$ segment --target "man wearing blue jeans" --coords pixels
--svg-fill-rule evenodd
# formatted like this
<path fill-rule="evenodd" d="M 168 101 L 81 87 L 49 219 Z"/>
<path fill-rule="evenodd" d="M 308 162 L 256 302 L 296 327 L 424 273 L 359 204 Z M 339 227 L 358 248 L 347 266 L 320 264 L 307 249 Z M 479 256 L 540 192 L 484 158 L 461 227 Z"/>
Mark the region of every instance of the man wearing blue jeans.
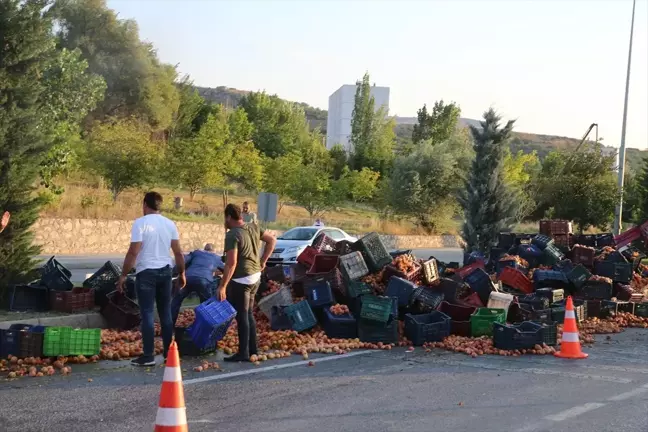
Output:
<path fill-rule="evenodd" d="M 183 288 L 174 296 L 171 307 L 172 311 L 172 320 L 175 326 L 182 303 L 187 296 L 194 292 L 199 296 L 201 303 L 212 297 L 212 286 L 214 282 L 214 273 L 218 270 L 222 270 L 223 264 L 221 257 L 214 253 L 214 247 L 211 243 L 207 243 L 204 250 L 196 250 L 192 252 L 185 257 L 185 262 L 186 286 Z"/>
<path fill-rule="evenodd" d="M 141 315 L 141 329 L 144 354 L 130 362 L 137 366 L 154 366 L 154 305 L 157 304 L 164 346 L 164 358 L 166 356 L 173 337 L 173 324 L 170 307 L 172 292 L 172 260 L 168 250 L 173 251 L 179 275 L 178 281 L 182 289 L 186 285 L 184 259 L 179 240 L 178 230 L 173 222 L 160 214 L 163 200 L 158 192 L 147 192 L 143 201 L 143 216 L 134 222 L 131 233 L 131 243 L 124 261 L 122 273 L 117 284 L 118 291 L 123 292 L 127 276 L 134 266 L 136 270 L 136 292 Z"/>

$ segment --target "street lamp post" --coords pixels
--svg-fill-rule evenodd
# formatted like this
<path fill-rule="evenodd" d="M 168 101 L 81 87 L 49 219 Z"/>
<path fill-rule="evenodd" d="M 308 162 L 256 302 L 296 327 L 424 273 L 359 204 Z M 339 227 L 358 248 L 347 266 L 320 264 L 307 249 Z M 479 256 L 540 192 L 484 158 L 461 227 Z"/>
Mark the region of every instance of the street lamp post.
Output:
<path fill-rule="evenodd" d="M 625 144 L 627 117 L 629 90 L 633 39 L 634 21 L 636 0 L 633 0 L 631 27 L 629 46 L 627 69 L 623 114 L 621 138 L 618 161 L 619 166 L 618 175 L 618 183 L 620 194 L 620 201 L 616 208 L 614 226 L 613 232 L 616 236 L 620 233 L 622 226 L 623 186 L 624 188 L 625 158 Z"/>

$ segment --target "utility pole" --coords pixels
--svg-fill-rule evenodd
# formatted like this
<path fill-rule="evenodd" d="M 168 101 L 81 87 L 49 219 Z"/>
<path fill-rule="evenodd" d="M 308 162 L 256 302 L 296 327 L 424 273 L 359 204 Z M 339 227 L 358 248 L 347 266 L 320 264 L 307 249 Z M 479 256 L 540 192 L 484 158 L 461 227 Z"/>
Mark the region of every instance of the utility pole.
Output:
<path fill-rule="evenodd" d="M 629 90 L 632 54 L 633 36 L 636 0 L 633 0 L 631 27 L 629 46 L 625 92 L 621 139 L 618 160 L 619 165 L 618 176 L 618 183 L 620 194 L 620 199 L 616 209 L 613 233 L 615 235 L 619 235 L 622 228 L 623 193 L 625 166 L 625 144 L 627 117 Z"/>

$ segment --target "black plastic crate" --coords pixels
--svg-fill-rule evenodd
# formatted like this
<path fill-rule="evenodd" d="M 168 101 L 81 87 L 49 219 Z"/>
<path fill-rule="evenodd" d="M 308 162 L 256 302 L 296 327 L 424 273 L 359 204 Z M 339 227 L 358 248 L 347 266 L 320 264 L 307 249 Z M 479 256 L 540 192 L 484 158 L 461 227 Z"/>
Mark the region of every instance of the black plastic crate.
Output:
<path fill-rule="evenodd" d="M 9 311 L 24 312 L 31 311 L 36 312 L 49 311 L 49 291 L 46 287 L 39 285 L 16 285 L 11 288 L 9 302 Z"/>
<path fill-rule="evenodd" d="M 414 283 L 398 277 L 391 277 L 388 284 L 385 294 L 389 297 L 394 297 L 398 298 L 398 306 L 409 306 L 412 300 L 412 297 L 417 287 Z"/>
<path fill-rule="evenodd" d="M 540 288 L 535 291 L 535 295 L 542 297 L 546 297 L 550 304 L 564 299 L 564 289 L 554 288 Z"/>
<path fill-rule="evenodd" d="M 179 327 L 175 327 L 175 340 L 178 346 L 179 353 L 181 357 L 192 356 L 201 356 L 206 355 L 215 351 L 217 342 L 216 339 L 212 341 L 204 348 L 199 348 L 193 341 L 187 331 L 187 328 Z"/>
<path fill-rule="evenodd" d="M 420 346 L 427 342 L 434 342 L 441 341 L 450 334 L 450 317 L 439 311 L 434 311 L 429 313 L 416 315 L 408 314 L 405 315 L 405 332 L 407 337 L 415 346 Z"/>
<path fill-rule="evenodd" d="M 342 316 L 332 314 L 329 309 L 324 309 L 323 330 L 329 338 L 342 339 L 353 339 L 357 337 L 358 328 L 356 319 L 351 314 L 341 315 Z"/>
<path fill-rule="evenodd" d="M 479 297 L 483 304 L 487 304 L 491 292 L 494 291 L 494 286 L 490 277 L 483 269 L 476 269 L 468 275 L 465 279 L 466 284 L 475 292 L 477 293 Z"/>
<path fill-rule="evenodd" d="M 57 260 L 56 261 L 55 256 L 53 256 L 39 269 L 41 278 L 42 278 L 50 273 L 54 273 L 56 269 L 69 278 L 71 277 L 72 273 L 64 266 Z"/>
<path fill-rule="evenodd" d="M 611 315 L 615 315 L 622 312 L 630 313 L 634 314 L 635 308 L 635 303 L 624 301 L 602 300 L 602 306 L 608 307 Z"/>
<path fill-rule="evenodd" d="M 604 281 L 598 280 L 588 280 L 580 288 L 577 293 L 578 297 L 590 300 L 591 299 L 606 300 L 611 298 L 613 288 L 612 284 Z"/>
<path fill-rule="evenodd" d="M 613 307 L 611 305 L 607 304 L 602 300 L 586 300 L 588 314 L 588 318 L 607 318 L 611 316 Z"/>
<path fill-rule="evenodd" d="M 543 261 L 544 251 L 532 244 L 521 244 L 518 248 L 517 255 L 526 260 L 529 264 L 529 268 L 534 268 L 538 266 Z M 546 251 L 549 247 L 545 249 Z"/>
<path fill-rule="evenodd" d="M 596 247 L 601 248 L 607 246 L 615 246 L 614 236 L 610 233 L 605 233 L 607 234 L 600 234 L 596 235 Z"/>
<path fill-rule="evenodd" d="M 633 267 L 633 271 L 637 271 L 638 268 L 642 260 L 646 258 L 646 254 L 637 249 L 633 247 L 629 247 L 621 252 L 628 262 L 632 263 Z"/>
<path fill-rule="evenodd" d="M 573 299 L 574 310 L 577 322 L 582 322 L 588 318 L 587 309 L 587 304 L 586 300 L 578 299 Z M 564 301 L 556 302 L 551 306 L 552 312 L 552 319 L 560 323 L 564 323 L 564 319 L 566 304 L 566 300 L 562 300 Z"/>
<path fill-rule="evenodd" d="M 9 356 L 18 356 L 20 353 L 20 329 L 11 329 L 0 329 L 0 358 L 5 359 Z"/>
<path fill-rule="evenodd" d="M 549 308 L 549 301 L 546 297 L 540 296 L 533 294 L 528 295 L 518 296 L 517 299 L 518 303 L 522 303 L 527 304 L 534 308 L 536 310 L 541 310 Z"/>
<path fill-rule="evenodd" d="M 543 344 L 543 329 L 541 325 L 530 321 L 526 321 L 519 324 L 504 324 L 496 322 L 493 325 L 493 344 L 495 348 L 507 350 L 531 349 L 537 344 Z"/>
<path fill-rule="evenodd" d="M 68 291 L 72 289 L 73 285 L 69 278 L 71 277 L 71 272 L 61 264 L 53 257 L 41 268 L 41 275 L 40 284 L 51 290 L 64 291 Z"/>
<path fill-rule="evenodd" d="M 115 290 L 116 283 L 121 275 L 121 268 L 110 261 L 107 261 L 99 270 L 83 282 L 83 287 L 93 289 L 95 294 L 95 305 L 104 306 L 107 302 L 106 295 Z"/>
<path fill-rule="evenodd" d="M 271 309 L 270 326 L 273 331 L 286 330 L 292 330 L 292 323 L 289 318 L 285 311 L 285 306 L 279 305 L 274 305 Z"/>
<path fill-rule="evenodd" d="M 553 346 L 557 345 L 558 331 L 558 323 L 554 321 L 550 322 L 540 322 L 534 321 L 542 326 L 542 342 L 549 346 Z"/>
<path fill-rule="evenodd" d="M 582 234 L 575 236 L 575 243 L 580 245 L 592 247 L 596 247 L 597 246 L 596 241 L 596 235 L 589 235 Z"/>
<path fill-rule="evenodd" d="M 533 278 L 536 289 L 541 288 L 565 288 L 569 282 L 567 276 L 563 272 L 555 270 L 550 270 L 538 269 L 533 272 Z"/>
<path fill-rule="evenodd" d="M 574 266 L 573 262 L 569 259 L 564 259 L 552 265 L 552 269 L 555 270 L 560 271 L 566 274 L 567 275 L 573 270 Z"/>
<path fill-rule="evenodd" d="M 596 274 L 602 276 L 610 278 L 615 282 L 628 283 L 632 280 L 633 268 L 633 264 L 625 262 L 602 261 L 598 261 L 595 266 L 595 270 Z"/>
<path fill-rule="evenodd" d="M 412 255 L 413 250 L 411 249 L 401 249 L 403 250 L 390 251 L 389 253 L 393 259 L 397 258 L 398 256 L 407 255 Z"/>
<path fill-rule="evenodd" d="M 304 288 L 304 293 L 307 300 L 309 304 L 312 308 L 316 308 L 330 305 L 336 302 L 335 301 L 331 287 L 329 283 L 325 281 L 321 282 L 308 284 Z"/>
<path fill-rule="evenodd" d="M 349 298 L 353 299 L 363 295 L 372 293 L 372 289 L 370 285 L 366 283 L 358 281 L 350 281 L 347 288 L 347 294 Z"/>
<path fill-rule="evenodd" d="M 582 265 L 580 264 L 574 267 L 567 275 L 568 279 L 577 289 L 581 287 L 592 275 L 590 271 Z"/>
<path fill-rule="evenodd" d="M 648 303 L 636 303 L 634 309 L 634 314 L 637 316 L 641 317 L 648 318 Z"/>
<path fill-rule="evenodd" d="M 344 276 L 347 281 L 352 281 L 360 279 L 369 274 L 369 271 L 361 252 L 355 251 L 340 257 L 339 266 L 343 276 Z"/>
<path fill-rule="evenodd" d="M 514 233 L 510 233 L 506 232 L 508 233 L 499 233 L 498 240 L 498 247 L 507 250 L 512 247 L 516 245 L 516 234 Z"/>
<path fill-rule="evenodd" d="M 379 323 L 362 319 L 358 320 L 358 337 L 362 342 L 373 343 L 378 343 L 380 342 L 389 344 L 398 342 L 398 320 L 393 320 L 387 323 Z"/>
<path fill-rule="evenodd" d="M 374 232 L 366 235 L 354 243 L 354 249 L 362 252 L 365 262 L 371 273 L 379 272 L 383 267 L 392 262 L 392 257 L 387 250 L 379 235 Z"/>
<path fill-rule="evenodd" d="M 444 293 L 437 289 L 433 289 L 426 287 L 420 287 L 415 291 L 412 302 L 412 310 L 418 313 L 429 313 L 437 309 L 440 304 L 444 299 Z"/>
<path fill-rule="evenodd" d="M 603 261 L 607 262 L 622 263 L 628 263 L 628 261 L 625 256 L 621 252 L 617 251 L 613 251 L 607 255 Z"/>
<path fill-rule="evenodd" d="M 450 303 L 456 303 L 457 299 L 457 293 L 461 291 L 464 285 L 463 281 L 461 282 L 445 277 L 441 277 L 438 284 L 435 288 L 444 293 L 444 300 Z"/>
<path fill-rule="evenodd" d="M 507 321 L 514 323 L 518 323 L 526 321 L 543 322 L 551 322 L 551 309 L 544 309 L 536 310 L 531 305 L 524 303 L 519 303 L 513 302 L 509 307 L 507 317 Z"/>
<path fill-rule="evenodd" d="M 110 328 L 114 328 L 124 330 L 129 330 L 139 325 L 141 321 L 140 311 L 138 305 L 124 294 L 116 291 L 107 294 L 108 302 L 101 310 L 101 313 L 106 320 Z"/>

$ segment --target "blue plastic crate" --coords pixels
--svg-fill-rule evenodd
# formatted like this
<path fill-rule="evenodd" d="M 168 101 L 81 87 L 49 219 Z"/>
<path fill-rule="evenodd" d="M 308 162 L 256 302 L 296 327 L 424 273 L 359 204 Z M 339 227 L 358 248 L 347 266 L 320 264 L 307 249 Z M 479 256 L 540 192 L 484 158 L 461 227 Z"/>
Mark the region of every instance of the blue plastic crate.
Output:
<path fill-rule="evenodd" d="M 427 342 L 434 342 L 441 341 L 450 334 L 451 326 L 451 322 L 450 317 L 443 313 L 438 311 L 434 311 L 430 313 L 418 315 L 405 314 L 405 333 L 414 345 L 420 346 Z"/>
<path fill-rule="evenodd" d="M 230 303 L 226 300 L 219 302 L 215 298 L 210 298 L 195 308 L 195 321 L 187 330 L 191 338 L 199 349 L 203 349 L 224 337 L 230 325 L 237 313 Z"/>
<path fill-rule="evenodd" d="M 398 306 L 408 306 L 412 299 L 414 293 L 417 287 L 414 283 L 398 277 L 392 276 L 389 281 L 385 294 L 386 296 L 391 297 L 396 297 L 398 300 Z"/>
<path fill-rule="evenodd" d="M 325 309 L 324 312 L 323 327 L 324 331 L 329 338 L 342 339 L 353 339 L 357 337 L 357 321 L 350 313 L 345 315 L 334 315 L 329 309 Z"/>
<path fill-rule="evenodd" d="M 521 244 L 518 248 L 518 255 L 524 259 L 529 263 L 530 268 L 534 268 L 538 266 L 542 259 L 544 254 L 542 250 L 536 246 L 532 244 Z"/>
<path fill-rule="evenodd" d="M 313 283 L 304 287 L 304 294 L 310 306 L 316 308 L 334 304 L 335 300 L 330 284 L 326 281 L 319 282 Z"/>
<path fill-rule="evenodd" d="M 21 329 L 13 328 L 8 329 L 0 329 L 0 358 L 6 359 L 9 356 L 18 356 L 20 353 L 20 343 Z"/>
<path fill-rule="evenodd" d="M 595 273 L 598 275 L 610 278 L 615 282 L 628 283 L 632 280 L 633 270 L 633 264 L 625 262 L 600 261 L 595 264 Z"/>
<path fill-rule="evenodd" d="M 377 343 L 394 344 L 398 342 L 398 325 L 399 321 L 393 320 L 388 323 L 380 323 L 362 319 L 358 319 L 358 337 L 362 342 L 373 343 Z"/>
<path fill-rule="evenodd" d="M 537 234 L 531 241 L 532 244 L 536 246 L 541 250 L 543 250 L 549 246 L 549 245 L 554 243 L 554 240 L 550 237 L 546 235 L 541 234 Z"/>
<path fill-rule="evenodd" d="M 488 304 L 490 293 L 494 290 L 494 286 L 492 281 L 487 273 L 482 269 L 477 269 L 471 273 L 464 279 L 465 283 L 469 285 L 472 290 L 477 293 L 483 305 L 484 304 Z"/>
<path fill-rule="evenodd" d="M 537 344 L 542 344 L 544 341 L 544 335 L 543 326 L 537 323 L 526 321 L 518 325 L 508 324 L 495 322 L 493 325 L 493 343 L 496 348 L 506 350 L 531 349 Z"/>

